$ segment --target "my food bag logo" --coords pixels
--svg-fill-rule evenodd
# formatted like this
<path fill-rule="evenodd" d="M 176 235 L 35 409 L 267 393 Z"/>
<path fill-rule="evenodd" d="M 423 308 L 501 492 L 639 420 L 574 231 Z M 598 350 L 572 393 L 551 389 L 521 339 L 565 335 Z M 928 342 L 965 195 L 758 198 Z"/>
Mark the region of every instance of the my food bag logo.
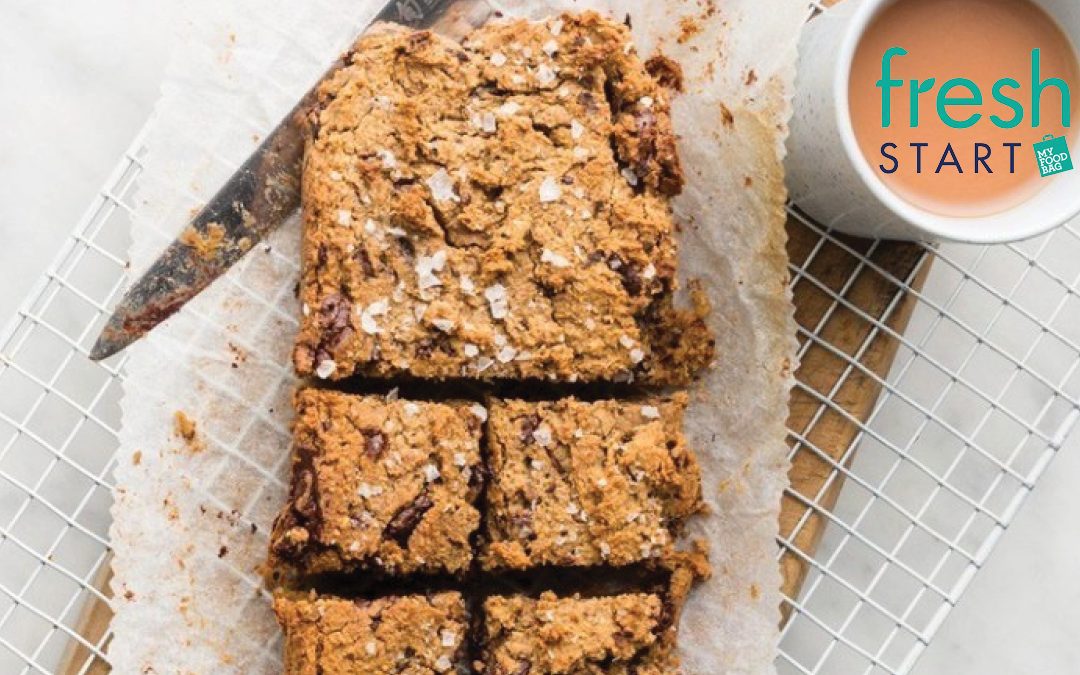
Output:
<path fill-rule="evenodd" d="M 1000 130 L 1017 130 L 1016 139 L 991 143 L 984 140 L 965 141 L 967 147 L 960 147 L 950 139 L 933 147 L 929 141 L 913 141 L 902 145 L 895 142 L 884 142 L 879 149 L 883 162 L 878 167 L 883 174 L 894 174 L 904 166 L 904 162 L 914 162 L 914 173 L 972 172 L 976 174 L 1003 171 L 1015 174 L 1021 167 L 1017 150 L 1025 146 L 1020 129 L 1025 123 L 1033 130 L 1057 125 L 1057 110 L 1047 110 L 1049 118 L 1044 118 L 1043 102 L 1045 94 L 1053 90 L 1061 94 L 1060 127 L 1071 128 L 1072 100 L 1068 83 L 1060 77 L 1043 77 L 1041 49 L 1032 49 L 1030 64 L 1030 80 L 1026 96 L 1020 95 L 1024 90 L 1017 79 L 1008 76 L 998 79 L 989 90 L 990 103 L 975 80 L 965 77 L 950 78 L 938 85 L 937 78 L 903 80 L 893 76 L 893 62 L 910 52 L 896 45 L 884 51 L 881 62 L 881 78 L 875 83 L 881 94 L 881 125 L 883 129 L 894 128 L 894 96 L 905 96 L 909 130 L 919 129 L 921 118 L 931 104 L 938 120 L 952 130 L 976 130 L 990 124 Z M 1047 177 L 1074 169 L 1066 137 L 1048 134 L 1032 144 L 1040 176 Z M 989 115 L 988 106 L 996 111 Z"/>

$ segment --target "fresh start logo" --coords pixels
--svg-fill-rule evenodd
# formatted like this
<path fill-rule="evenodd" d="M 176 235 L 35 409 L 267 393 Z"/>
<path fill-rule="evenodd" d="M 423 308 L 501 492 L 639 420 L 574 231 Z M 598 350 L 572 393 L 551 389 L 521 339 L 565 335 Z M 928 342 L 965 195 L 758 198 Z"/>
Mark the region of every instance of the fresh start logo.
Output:
<path fill-rule="evenodd" d="M 1056 89 L 1060 103 L 1060 126 L 1069 130 L 1072 120 L 1072 99 L 1069 84 L 1060 77 L 1042 78 L 1041 49 L 1031 50 L 1028 111 L 1016 93 L 1022 90 L 1022 83 L 1011 77 L 1002 77 L 992 84 L 990 94 L 993 101 L 1008 113 L 987 114 L 973 110 L 984 106 L 984 93 L 976 82 L 966 77 L 954 77 L 943 82 L 936 90 L 937 78 L 901 80 L 893 76 L 893 60 L 910 54 L 908 50 L 896 45 L 886 50 L 881 59 L 881 76 L 874 85 L 881 90 L 881 127 L 886 130 L 893 126 L 893 91 L 906 88 L 907 122 L 910 129 L 919 129 L 925 95 L 932 97 L 934 111 L 941 123 L 951 129 L 969 129 L 987 121 L 1003 131 L 1017 129 L 1028 119 L 1032 130 L 1043 125 L 1043 94 L 1048 89 Z M 971 143 L 971 161 L 966 170 L 994 174 L 993 161 L 999 170 L 1017 174 L 1017 149 L 1026 145 L 1020 141 L 1000 141 L 1000 151 L 1007 156 L 1007 161 L 995 160 L 993 145 L 985 140 Z M 1073 168 L 1066 137 L 1047 134 L 1033 148 L 1040 176 L 1047 177 Z M 966 169 L 952 141 L 945 140 L 943 147 L 932 149 L 931 164 L 924 165 L 924 150 L 930 148 L 930 142 L 911 141 L 907 144 L 912 151 L 917 174 L 929 169 L 938 175 L 945 171 L 954 171 L 962 175 Z M 900 144 L 887 140 L 880 147 L 880 154 L 884 161 L 877 166 L 884 175 L 894 174 L 901 169 Z"/>
<path fill-rule="evenodd" d="M 1055 176 L 1074 169 L 1070 148 L 1076 146 L 1073 120 L 1077 119 L 1080 69 L 1072 42 L 1048 14 L 1030 0 L 898 0 L 884 7 L 866 28 L 855 51 L 849 76 L 848 105 L 853 131 L 867 166 L 887 188 L 914 206 L 946 216 L 983 216 L 1008 210 L 1050 184 Z"/>

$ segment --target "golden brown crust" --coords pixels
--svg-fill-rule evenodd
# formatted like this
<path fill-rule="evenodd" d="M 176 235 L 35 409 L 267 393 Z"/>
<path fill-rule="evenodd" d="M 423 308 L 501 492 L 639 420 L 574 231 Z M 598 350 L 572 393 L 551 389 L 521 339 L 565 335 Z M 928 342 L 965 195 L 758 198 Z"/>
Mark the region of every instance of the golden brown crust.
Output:
<path fill-rule="evenodd" d="M 546 565 L 575 566 L 624 565 L 661 558 L 672 551 L 672 542 L 686 519 L 701 508 L 701 491 L 699 467 L 681 432 L 686 395 L 680 394 L 668 399 L 651 399 L 633 402 L 608 400 L 588 402 L 568 398 L 553 402 L 495 401 L 491 404 L 487 433 L 491 479 L 486 492 L 486 543 L 480 560 L 486 569 L 507 568 L 521 569 Z"/>
<path fill-rule="evenodd" d="M 454 668 L 464 660 L 468 623 L 464 601 L 460 594 L 452 592 L 423 596 L 391 597 L 368 601 L 319 596 L 312 594 L 279 594 L 274 600 L 274 609 L 285 636 L 284 674 L 289 675 L 318 675 L 324 673 L 339 675 L 384 675 L 388 673 L 406 673 L 410 675 L 431 675 L 454 672 Z"/>
<path fill-rule="evenodd" d="M 712 359 L 713 341 L 699 314 L 671 310 L 676 260 L 674 226 L 667 198 L 681 189 L 682 179 L 669 118 L 668 93 L 654 81 L 630 47 L 628 29 L 588 13 L 540 23 L 517 21 L 484 27 L 460 45 L 428 33 L 385 32 L 365 38 L 345 68 L 323 88 L 323 107 L 316 113 L 303 174 L 302 320 L 293 359 L 298 373 L 336 379 L 356 374 L 434 378 L 537 378 L 569 381 L 642 379 L 655 383 L 684 383 Z"/>
<path fill-rule="evenodd" d="M 474 504 L 478 496 L 481 465 L 479 446 L 481 419 L 486 413 L 480 404 L 415 402 L 308 389 L 297 393 L 293 464 L 290 498 L 274 525 L 270 547 L 270 565 L 281 577 L 371 569 L 397 574 L 415 572 L 460 574 L 467 570 L 472 560 L 471 535 L 479 527 L 479 513 Z"/>

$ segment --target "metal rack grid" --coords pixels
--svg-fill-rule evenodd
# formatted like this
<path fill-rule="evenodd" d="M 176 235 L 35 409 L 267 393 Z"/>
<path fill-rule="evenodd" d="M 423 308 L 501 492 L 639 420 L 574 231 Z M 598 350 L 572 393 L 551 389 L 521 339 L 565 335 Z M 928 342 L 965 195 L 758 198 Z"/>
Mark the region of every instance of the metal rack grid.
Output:
<path fill-rule="evenodd" d="M 828 459 L 831 470 L 821 492 L 797 497 L 830 524 L 817 551 L 800 551 L 788 536 L 779 543 L 810 566 L 809 576 L 798 598 L 787 598 L 793 613 L 783 632 L 777 667 L 781 673 L 908 672 L 987 557 L 1080 415 L 1080 230 L 1072 224 L 1030 242 L 998 247 L 941 247 L 922 258 L 934 266 L 922 291 L 912 286 L 913 275 L 897 279 L 872 259 L 877 242 L 864 251 L 804 220 L 818 240 L 810 255 L 791 269 L 794 284 L 813 284 L 833 300 L 826 317 L 838 311 L 853 312 L 872 327 L 862 347 L 852 353 L 833 348 L 812 330 L 802 329 L 803 351 L 818 344 L 848 363 L 834 391 L 854 372 L 873 377 L 885 389 L 865 422 L 849 414 L 842 401 L 796 385 L 817 399 L 821 413 L 840 414 L 859 429 L 838 460 L 812 443 L 806 430 L 794 430 L 792 452 L 809 451 Z M 133 185 L 140 172 L 140 134 L 81 219 L 54 262 L 0 336 L 0 616 L 0 672 L 97 672 L 103 663 L 108 632 L 83 621 L 87 608 L 107 601 L 108 531 L 123 355 L 98 365 L 85 356 L 123 284 Z M 879 274 L 898 289 L 894 301 L 881 318 L 864 313 L 846 294 L 858 274 Z M 815 258 L 828 247 L 838 248 L 857 261 L 848 279 L 835 291 L 810 272 Z M 899 341 L 899 354 L 888 378 L 879 378 L 860 362 L 862 349 L 879 335 Z M 906 294 L 916 303 L 910 325 L 902 335 L 890 327 L 886 317 Z M 836 481 L 845 482 L 838 503 L 830 506 L 823 496 Z"/>

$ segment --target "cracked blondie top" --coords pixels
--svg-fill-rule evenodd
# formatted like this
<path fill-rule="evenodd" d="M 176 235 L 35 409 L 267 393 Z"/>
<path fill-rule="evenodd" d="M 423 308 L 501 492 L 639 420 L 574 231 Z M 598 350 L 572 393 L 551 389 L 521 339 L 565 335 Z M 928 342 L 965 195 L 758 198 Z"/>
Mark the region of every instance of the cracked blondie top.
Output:
<path fill-rule="evenodd" d="M 703 323 L 704 301 L 692 311 L 674 310 L 676 247 L 669 198 L 680 191 L 683 181 L 669 117 L 669 92 L 656 83 L 634 51 L 626 27 L 587 13 L 537 22 L 501 22 L 481 28 L 460 45 L 433 34 L 391 29 L 362 39 L 348 57 L 348 65 L 322 88 L 319 106 L 313 111 L 302 179 L 303 236 L 300 293 L 302 319 L 293 357 L 300 375 L 337 379 L 356 374 L 383 377 L 511 379 L 538 378 L 559 381 L 643 381 L 660 384 L 685 383 L 713 358 L 713 338 Z"/>
<path fill-rule="evenodd" d="M 407 673 L 411 675 L 433 675 L 437 673 L 453 673 L 464 660 L 468 620 L 462 595 L 455 592 L 382 598 L 374 600 L 352 600 L 312 594 L 279 594 L 274 601 L 274 609 L 285 636 L 284 674 L 289 675 L 385 675 L 389 673 Z"/>
<path fill-rule="evenodd" d="M 484 636 L 481 648 L 485 675 L 666 675 L 679 673 L 673 642 L 666 634 L 672 626 L 672 610 L 657 594 L 637 593 L 592 598 L 560 597 L 546 591 L 537 599 L 521 596 L 494 596 L 484 602 Z"/>
<path fill-rule="evenodd" d="M 351 571 L 365 569 L 397 574 L 416 572 L 460 574 L 467 570 L 473 557 L 470 538 L 479 526 L 480 515 L 475 505 L 483 477 L 479 445 L 485 410 L 480 404 L 416 402 L 372 396 L 357 396 L 307 388 L 297 393 L 290 498 L 273 526 L 270 545 L 270 565 L 276 574 L 290 576 Z"/>
<path fill-rule="evenodd" d="M 523 569 L 542 565 L 576 566 L 607 565 L 620 566 L 664 556 L 672 551 L 673 541 L 685 520 L 701 508 L 700 472 L 693 452 L 688 448 L 681 430 L 687 395 L 678 394 L 670 398 L 635 401 L 606 400 L 587 402 L 570 398 L 548 403 L 497 399 L 490 404 L 487 434 L 490 481 L 486 492 L 485 543 L 480 559 L 484 569 Z"/>

